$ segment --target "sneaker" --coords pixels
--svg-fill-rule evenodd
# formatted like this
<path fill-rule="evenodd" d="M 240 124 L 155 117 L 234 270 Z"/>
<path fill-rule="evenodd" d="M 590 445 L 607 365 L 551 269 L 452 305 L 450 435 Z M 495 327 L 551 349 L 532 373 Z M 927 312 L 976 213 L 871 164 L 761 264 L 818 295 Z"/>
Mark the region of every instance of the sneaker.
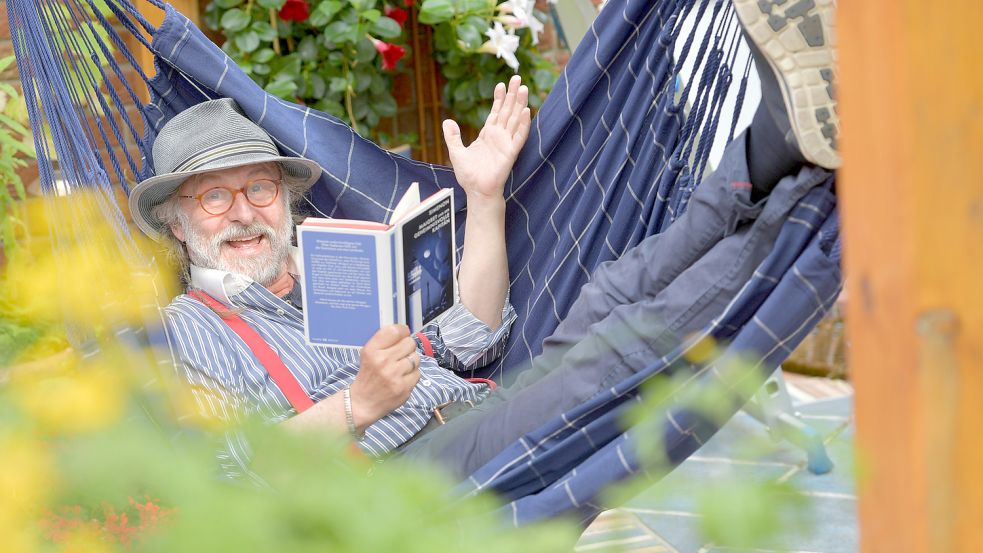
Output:
<path fill-rule="evenodd" d="M 767 62 L 776 78 L 783 97 L 792 135 L 796 145 L 806 159 L 829 170 L 839 168 L 841 160 L 837 147 L 839 123 L 834 92 L 834 28 L 835 0 L 732 0 L 750 43 L 763 84 L 770 75 L 765 75 L 762 58 Z"/>

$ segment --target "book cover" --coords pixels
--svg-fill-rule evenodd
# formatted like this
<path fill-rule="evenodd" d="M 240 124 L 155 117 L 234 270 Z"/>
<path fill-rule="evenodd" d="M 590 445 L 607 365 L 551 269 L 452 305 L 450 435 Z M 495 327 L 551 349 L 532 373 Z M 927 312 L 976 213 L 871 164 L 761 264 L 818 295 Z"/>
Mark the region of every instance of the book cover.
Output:
<path fill-rule="evenodd" d="M 451 307 L 456 300 L 456 262 L 454 252 L 453 192 L 445 189 L 422 201 L 415 182 L 396 206 L 390 224 L 354 220 L 309 218 L 298 226 L 298 245 L 300 249 L 305 335 L 310 344 L 341 347 L 360 347 L 382 326 L 395 323 L 405 323 L 415 332 Z"/>

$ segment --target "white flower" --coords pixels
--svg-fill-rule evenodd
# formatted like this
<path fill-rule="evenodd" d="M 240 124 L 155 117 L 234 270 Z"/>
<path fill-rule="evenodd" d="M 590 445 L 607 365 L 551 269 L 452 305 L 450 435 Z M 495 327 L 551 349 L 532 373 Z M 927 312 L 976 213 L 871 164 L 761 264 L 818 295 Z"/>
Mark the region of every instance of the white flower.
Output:
<path fill-rule="evenodd" d="M 501 22 L 496 21 L 493 27 L 489 28 L 484 34 L 489 37 L 489 40 L 483 44 L 479 50 L 480 52 L 493 53 L 499 58 L 505 60 L 506 64 L 515 71 L 518 71 L 519 63 L 515 55 L 519 45 L 519 37 L 515 35 L 512 29 L 507 32 L 503 27 Z"/>
<path fill-rule="evenodd" d="M 499 16 L 500 20 L 516 29 L 524 28 L 528 28 L 532 34 L 532 41 L 534 45 L 538 43 L 538 36 L 544 30 L 544 25 L 534 14 L 535 4 L 535 0 L 508 0 L 497 7 L 504 13 L 513 15 Z"/>

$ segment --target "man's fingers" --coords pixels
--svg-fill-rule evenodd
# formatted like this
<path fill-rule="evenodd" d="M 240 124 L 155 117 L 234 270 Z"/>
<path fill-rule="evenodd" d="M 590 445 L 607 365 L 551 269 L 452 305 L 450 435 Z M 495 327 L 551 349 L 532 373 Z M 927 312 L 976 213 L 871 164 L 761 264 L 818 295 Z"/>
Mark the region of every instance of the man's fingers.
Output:
<path fill-rule="evenodd" d="M 417 347 L 416 341 L 411 337 L 407 336 L 389 347 L 384 352 L 385 358 L 391 363 L 395 363 L 400 359 L 409 355 L 415 352 Z"/>
<path fill-rule="evenodd" d="M 497 124 L 501 126 L 506 126 L 515 109 L 516 100 L 522 79 L 517 75 L 511 78 L 508 86 L 508 90 L 504 99 L 502 107 L 498 115 Z"/>
<path fill-rule="evenodd" d="M 451 155 L 465 148 L 462 141 L 460 128 L 454 120 L 448 119 L 443 121 L 442 128 L 445 142 L 449 152 Z"/>
<path fill-rule="evenodd" d="M 499 115 L 506 93 L 506 88 L 505 84 L 500 82 L 495 86 L 493 96 L 493 104 L 485 123 L 486 126 L 496 124 L 498 120 Z"/>
<path fill-rule="evenodd" d="M 509 119 L 506 127 L 509 133 L 514 135 L 515 134 L 524 115 L 527 111 L 529 88 L 523 85 L 518 89 L 514 104 L 514 110 Z"/>
<path fill-rule="evenodd" d="M 376 350 L 381 350 L 391 348 L 405 339 L 413 341 L 410 337 L 409 328 L 405 325 L 398 324 L 385 326 L 375 333 L 365 344 L 365 348 Z"/>
<path fill-rule="evenodd" d="M 513 134 L 513 145 L 516 150 L 516 154 L 521 149 L 528 137 L 531 126 L 531 113 L 530 108 L 525 107 L 518 118 L 517 127 Z"/>
<path fill-rule="evenodd" d="M 403 360 L 402 362 L 406 365 L 405 369 L 406 369 L 403 373 L 404 375 L 408 375 L 414 372 L 418 371 L 421 361 L 419 354 L 414 352 L 402 358 Z"/>

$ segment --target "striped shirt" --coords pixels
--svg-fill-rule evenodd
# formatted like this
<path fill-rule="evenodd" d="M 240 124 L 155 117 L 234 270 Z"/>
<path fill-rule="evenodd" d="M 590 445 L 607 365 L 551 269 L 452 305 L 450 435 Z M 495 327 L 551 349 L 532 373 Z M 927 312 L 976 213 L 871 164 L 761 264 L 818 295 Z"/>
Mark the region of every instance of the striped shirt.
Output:
<path fill-rule="evenodd" d="M 181 295 L 164 309 L 165 328 L 179 374 L 189 383 L 198 408 L 207 416 L 235 422 L 245 413 L 256 414 L 274 424 L 296 415 L 293 408 L 245 343 L 208 307 L 188 295 Z M 494 331 L 459 303 L 422 331 L 432 344 L 433 357 L 424 356 L 418 337 L 421 378 L 404 404 L 366 429 L 359 446 L 370 455 L 380 456 L 396 448 L 421 430 L 432 416 L 433 408 L 448 401 L 481 401 L 487 393 L 487 386 L 467 382 L 452 372 L 469 370 L 491 362 L 501 354 L 510 328 L 516 317 L 513 307 L 507 301 L 503 309 L 503 324 Z M 305 342 L 302 311 L 245 276 L 222 271 L 191 267 L 192 287 L 200 289 L 231 308 L 260 335 L 279 356 L 313 401 L 317 402 L 339 392 L 352 383 L 359 369 L 358 350 L 309 345 Z M 248 445 L 231 435 L 220 458 L 225 474 L 232 477 L 248 474 Z"/>

